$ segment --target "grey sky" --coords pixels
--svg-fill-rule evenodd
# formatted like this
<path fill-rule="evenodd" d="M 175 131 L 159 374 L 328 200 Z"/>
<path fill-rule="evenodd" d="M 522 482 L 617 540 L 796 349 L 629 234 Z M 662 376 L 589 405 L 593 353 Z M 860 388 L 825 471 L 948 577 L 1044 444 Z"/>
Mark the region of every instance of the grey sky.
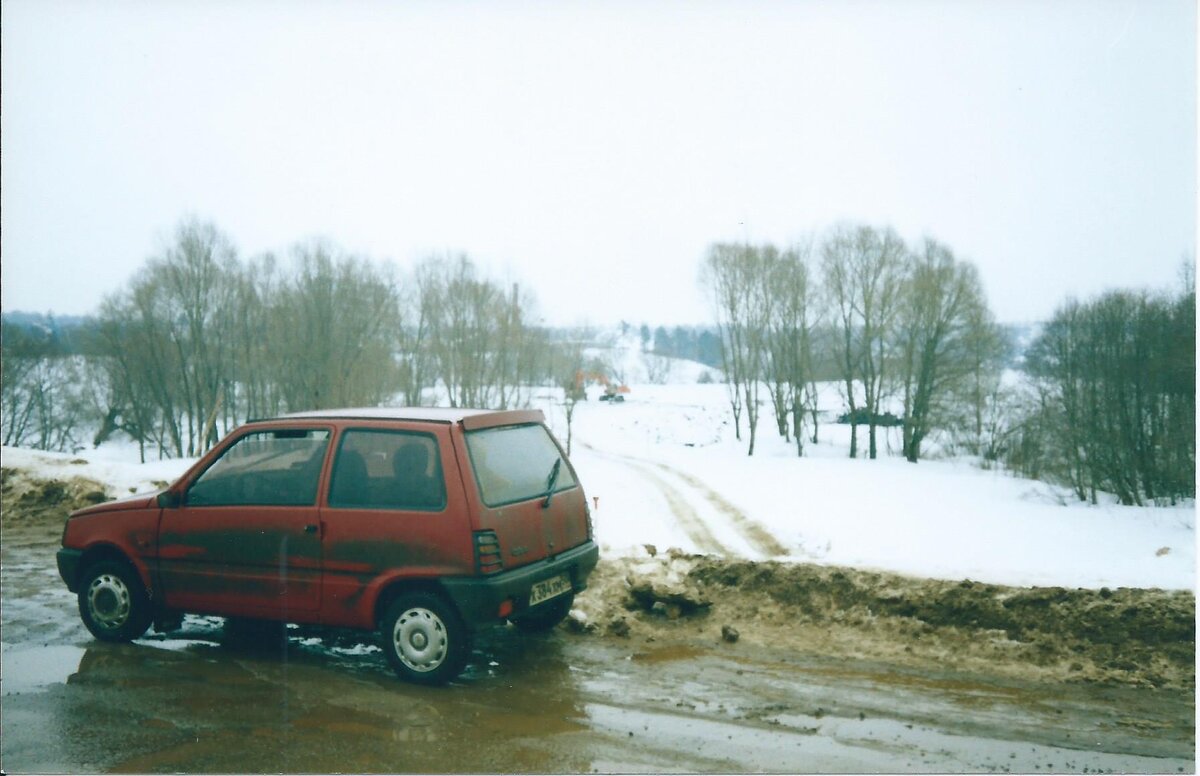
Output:
<path fill-rule="evenodd" d="M 1045 319 L 1068 293 L 1087 297 L 1109 287 L 1171 285 L 1184 254 L 1194 254 L 1196 220 L 1196 14 L 1194 2 L 916 2 L 396 2 L 392 3 L 252 2 L 63 3 L 5 0 L 2 9 L 0 216 L 4 308 L 86 314 L 126 281 L 187 213 L 215 221 L 247 257 L 321 234 L 347 249 L 408 267 L 432 251 L 462 250 L 495 275 L 520 279 L 534 290 L 547 322 L 704 322 L 709 310 L 696 284 L 696 269 L 708 242 L 735 239 L 788 243 L 843 219 L 894 226 L 910 241 L 930 233 L 979 266 L 994 309 L 1002 320 Z"/>

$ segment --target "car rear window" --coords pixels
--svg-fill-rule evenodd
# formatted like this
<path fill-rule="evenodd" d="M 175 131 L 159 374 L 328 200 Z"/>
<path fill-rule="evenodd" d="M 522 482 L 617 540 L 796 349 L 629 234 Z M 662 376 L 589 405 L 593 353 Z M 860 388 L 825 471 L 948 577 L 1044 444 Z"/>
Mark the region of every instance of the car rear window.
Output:
<path fill-rule="evenodd" d="M 470 458 L 482 499 L 489 508 L 544 496 L 547 492 L 555 465 L 562 457 L 559 449 L 543 426 L 535 424 L 480 429 L 468 432 L 466 436 Z M 553 492 L 569 489 L 577 484 L 569 466 L 564 462 L 559 464 Z"/>

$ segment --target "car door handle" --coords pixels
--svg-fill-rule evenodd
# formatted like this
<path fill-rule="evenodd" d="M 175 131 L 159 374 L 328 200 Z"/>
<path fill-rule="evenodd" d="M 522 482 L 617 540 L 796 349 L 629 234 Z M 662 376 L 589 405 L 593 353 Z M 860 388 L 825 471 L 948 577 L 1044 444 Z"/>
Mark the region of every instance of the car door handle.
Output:
<path fill-rule="evenodd" d="M 304 526 L 304 532 L 310 534 L 314 534 L 318 532 L 318 525 L 314 524 L 309 524 Z"/>

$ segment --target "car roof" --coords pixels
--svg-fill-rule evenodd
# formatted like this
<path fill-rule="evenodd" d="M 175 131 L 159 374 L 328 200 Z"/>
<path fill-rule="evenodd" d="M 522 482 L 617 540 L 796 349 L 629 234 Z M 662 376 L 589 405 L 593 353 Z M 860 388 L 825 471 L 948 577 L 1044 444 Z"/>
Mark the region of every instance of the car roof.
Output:
<path fill-rule="evenodd" d="M 460 424 L 469 428 L 544 421 L 544 414 L 539 410 L 495 410 L 470 408 L 420 407 L 366 407 L 318 410 L 285 414 L 272 419 L 336 419 L 391 420 Z"/>

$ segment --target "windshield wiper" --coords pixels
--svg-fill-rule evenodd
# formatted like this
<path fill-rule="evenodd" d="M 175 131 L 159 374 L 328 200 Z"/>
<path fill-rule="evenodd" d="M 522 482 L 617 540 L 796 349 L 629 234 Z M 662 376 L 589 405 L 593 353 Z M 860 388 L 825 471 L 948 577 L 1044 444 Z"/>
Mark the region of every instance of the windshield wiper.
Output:
<path fill-rule="evenodd" d="M 542 508 L 545 509 L 549 507 L 555 486 L 557 482 L 562 462 L 561 456 L 554 463 L 548 476 L 544 500 L 542 503 Z"/>

